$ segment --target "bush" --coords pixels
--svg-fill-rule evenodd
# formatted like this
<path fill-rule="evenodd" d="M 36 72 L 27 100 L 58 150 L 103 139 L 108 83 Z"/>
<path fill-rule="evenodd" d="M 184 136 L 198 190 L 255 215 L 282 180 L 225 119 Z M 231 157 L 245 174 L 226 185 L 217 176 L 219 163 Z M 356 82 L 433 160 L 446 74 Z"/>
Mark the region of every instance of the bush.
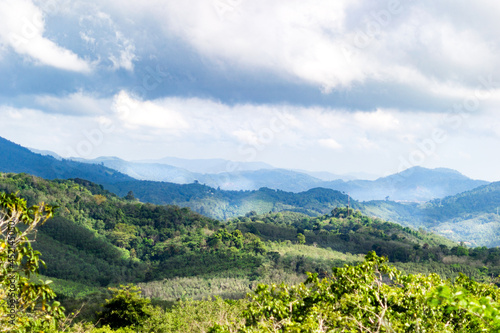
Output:
<path fill-rule="evenodd" d="M 114 329 L 129 326 L 138 326 L 151 316 L 152 310 L 149 299 L 140 298 L 140 288 L 130 284 L 126 286 L 122 285 L 118 288 L 109 288 L 113 293 L 112 299 L 106 299 L 104 306 L 105 310 L 99 314 L 100 323 L 103 325 L 108 325 Z"/>

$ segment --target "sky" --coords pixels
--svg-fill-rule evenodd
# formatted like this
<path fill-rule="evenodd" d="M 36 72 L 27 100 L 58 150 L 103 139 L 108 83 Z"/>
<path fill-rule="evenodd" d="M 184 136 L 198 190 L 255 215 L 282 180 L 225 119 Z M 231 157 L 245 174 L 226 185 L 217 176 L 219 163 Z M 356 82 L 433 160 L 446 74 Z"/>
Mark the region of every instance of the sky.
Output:
<path fill-rule="evenodd" d="M 0 136 L 27 147 L 53 151 L 64 157 L 94 158 L 100 156 L 115 156 L 128 160 L 154 159 L 169 156 L 185 158 L 222 158 L 235 161 L 262 161 L 281 168 L 331 172 L 338 174 L 362 172 L 383 177 L 413 166 L 453 168 L 472 178 L 500 181 L 500 56 L 500 2 L 492 0 L 465 1 L 461 0 L 395 0 L 383 1 L 361 0 L 182 0 L 143 1 L 105 0 L 94 1 L 64 0 L 0 0 Z"/>

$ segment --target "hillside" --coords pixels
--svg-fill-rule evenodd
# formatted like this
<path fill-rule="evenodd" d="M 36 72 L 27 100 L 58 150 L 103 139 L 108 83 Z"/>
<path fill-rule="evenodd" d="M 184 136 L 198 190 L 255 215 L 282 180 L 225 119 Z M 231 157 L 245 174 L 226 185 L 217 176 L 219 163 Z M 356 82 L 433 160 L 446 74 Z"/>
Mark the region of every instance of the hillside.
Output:
<path fill-rule="evenodd" d="M 49 179 L 60 179 L 79 178 L 89 180 L 100 184 L 106 189 L 123 197 L 130 191 L 134 192 L 135 196 L 142 201 L 157 204 L 174 204 L 184 207 L 189 207 L 200 213 L 213 218 L 224 219 L 246 214 L 250 211 L 256 211 L 260 213 L 272 211 L 290 210 L 302 212 L 311 215 L 323 214 L 338 206 L 347 202 L 347 197 L 336 191 L 321 189 L 315 189 L 299 194 L 263 188 L 255 191 L 220 191 L 199 182 L 181 185 L 169 182 L 149 181 L 140 181 L 99 164 L 78 162 L 67 160 L 58 160 L 50 156 L 43 156 L 4 139 L 0 139 L 0 172 L 12 172 L 19 173 L 24 172 Z M 127 168 L 128 163 L 118 159 L 111 159 L 107 158 L 99 163 L 106 161 L 112 166 L 130 172 Z M 275 174 L 288 172 L 270 170 L 265 179 L 273 179 Z M 175 174 L 178 170 L 165 165 L 158 165 L 164 171 L 169 170 Z M 249 173 L 266 174 L 266 170 L 248 171 Z"/>
<path fill-rule="evenodd" d="M 500 182 L 496 182 L 481 187 L 439 200 L 434 200 L 423 205 L 420 217 L 423 224 L 429 229 L 455 240 L 468 242 L 473 246 L 487 246 L 489 247 L 500 246 Z"/>
<path fill-rule="evenodd" d="M 264 214 L 251 213 L 230 220 L 225 225 L 218 221 L 204 217 L 187 209 L 174 206 L 158 206 L 122 199 L 104 189 L 99 185 L 80 179 L 50 181 L 24 174 L 0 174 L 0 190 L 15 189 L 32 204 L 40 201 L 59 206 L 58 212 L 53 220 L 43 226 L 40 233 L 58 243 L 85 249 L 95 255 L 105 257 L 103 253 L 88 249 L 85 239 L 94 239 L 91 248 L 100 247 L 119 250 L 109 258 L 135 258 L 147 261 L 170 251 L 173 244 L 183 247 L 180 236 L 207 238 L 214 234 L 208 230 L 220 230 L 226 228 L 256 235 L 263 241 L 297 241 L 297 235 L 302 232 L 305 236 L 305 244 L 314 244 L 341 252 L 364 253 L 372 249 L 376 243 L 381 252 L 396 260 L 407 261 L 408 257 L 414 254 L 414 245 L 427 243 L 429 247 L 441 244 L 452 245 L 448 240 L 429 234 L 421 233 L 400 225 L 370 218 L 352 210 L 347 214 L 347 208 L 335 208 L 331 213 L 313 217 L 295 212 Z M 394 247 L 408 250 L 407 254 L 398 259 Z M 149 251 L 156 248 L 154 257 Z M 194 230 L 207 230 L 200 234 Z M 130 254 L 131 250 L 135 250 L 135 255 Z M 51 251 L 46 248 L 46 255 Z"/>
<path fill-rule="evenodd" d="M 257 213 L 276 212 L 285 210 L 299 212 L 312 216 L 326 213 L 339 206 L 347 204 L 348 199 L 347 195 L 334 190 L 319 188 L 312 189 L 304 192 L 296 193 L 266 188 L 262 188 L 256 191 L 227 191 L 217 190 L 211 187 L 197 183 L 182 185 L 169 183 L 144 181 L 140 182 L 133 181 L 109 184 L 105 187 L 121 196 L 125 196 L 130 189 L 140 200 L 157 204 L 173 204 L 190 208 L 200 213 L 213 218 L 226 219 L 246 214 L 251 211 L 256 211 Z M 356 208 L 361 207 L 353 200 L 352 206 Z"/>
<path fill-rule="evenodd" d="M 364 213 L 397 222 L 403 225 L 424 228 L 459 242 L 464 242 L 471 246 L 486 246 L 491 247 L 500 246 L 500 203 L 500 182 L 495 182 L 455 195 L 419 204 L 415 203 L 399 203 L 388 201 L 376 201 L 364 202 L 361 209 Z"/>
<path fill-rule="evenodd" d="M 129 162 L 115 157 L 102 157 L 91 160 L 79 159 L 72 159 L 79 162 L 102 165 L 120 172 L 138 180 L 144 180 L 175 183 L 178 184 L 189 184 L 196 181 L 214 188 L 233 191 L 244 190 L 257 190 L 262 187 L 265 187 L 287 191 L 294 192 L 306 191 L 321 184 L 321 180 L 301 172 L 274 168 L 270 168 L 255 170 L 240 170 L 232 172 L 225 172 L 209 173 L 208 171 L 213 170 L 218 164 L 213 165 L 207 162 L 205 172 L 193 172 L 186 169 L 162 163 Z M 203 164 L 196 168 L 188 164 L 191 169 L 201 170 Z M 177 163 L 183 165 L 188 163 Z M 167 159 L 168 162 L 173 159 Z"/>
<path fill-rule="evenodd" d="M 31 204 L 42 201 L 59 207 L 55 216 L 39 229 L 34 248 L 40 251 L 48 266 L 40 271 L 46 277 L 54 280 L 54 288 L 69 311 L 74 311 L 86 299 L 87 307 L 80 317 L 94 321 L 94 314 L 105 295 L 104 287 L 131 282 L 140 284 L 145 294 L 160 301 L 172 302 L 189 297 L 197 299 L 217 295 L 227 298 L 240 298 L 261 283 L 296 283 L 303 279 L 305 272 L 315 272 L 321 276 L 327 276 L 330 268 L 361 262 L 365 253 L 373 250 L 379 255 L 384 255 L 406 272 L 437 272 L 447 278 L 456 277 L 460 271 L 479 280 L 489 280 L 488 274 L 499 274 L 500 252 L 495 249 L 468 249 L 439 236 L 366 216 L 352 209 L 336 207 L 329 213 L 311 217 L 298 212 L 281 212 L 261 214 L 254 212 L 222 222 L 195 213 L 189 209 L 175 206 L 160 206 L 138 202 L 129 194 L 125 200 L 106 190 L 100 185 L 81 179 L 50 181 L 26 174 L 0 174 L 0 191 L 15 190 Z M 296 205 L 306 204 L 311 198 L 305 197 L 302 204 L 293 193 L 262 189 L 259 194 L 269 198 L 283 196 Z M 330 190 L 316 189 L 309 192 L 318 202 L 330 200 L 329 194 L 337 193 L 339 200 L 345 200 L 344 195 Z"/>
<path fill-rule="evenodd" d="M 99 165 L 92 165 L 66 160 L 58 160 L 52 157 L 34 153 L 28 149 L 0 137 L 0 172 L 27 173 L 49 179 L 64 179 L 78 177 L 90 180 L 99 183 L 111 183 L 132 180 L 132 178 L 116 171 Z"/>
<path fill-rule="evenodd" d="M 299 212 L 311 216 L 326 214 L 336 207 L 347 205 L 347 195 L 338 191 L 324 188 L 316 188 L 297 193 L 270 189 L 264 187 L 254 191 L 227 191 L 217 190 L 200 182 L 181 185 L 167 182 L 140 181 L 102 165 L 63 160 L 34 153 L 14 143 L 0 138 L 0 172 L 25 172 L 50 179 L 63 179 L 74 178 L 87 179 L 100 184 L 106 189 L 122 197 L 133 191 L 134 195 L 142 201 L 161 205 L 168 204 L 187 207 L 206 216 L 223 220 L 244 215 L 253 210 L 260 214 L 269 212 L 290 211 Z M 400 223 L 406 226 L 421 227 L 438 233 L 456 241 L 463 241 L 469 244 L 479 246 L 499 246 L 500 222 L 495 210 L 500 206 L 498 183 L 492 183 L 458 194 L 421 204 L 384 200 L 359 202 L 351 198 L 351 207 L 361 210 L 365 214 Z M 443 169 L 430 170 L 422 168 L 414 168 L 395 175 L 373 181 L 356 180 L 342 184 L 358 184 L 358 191 L 378 191 L 381 197 L 383 189 L 391 189 L 396 192 L 384 192 L 383 194 L 399 193 L 395 189 L 401 189 L 405 193 L 414 193 L 418 195 L 433 184 L 440 188 L 445 183 L 450 193 L 485 182 L 471 180 L 453 170 Z M 283 182 L 299 187 L 308 182 L 306 174 L 296 179 L 297 173 L 277 169 L 271 170 L 247 171 L 240 174 L 242 180 L 249 174 L 254 174 L 266 181 Z M 173 175 L 179 170 L 160 163 L 159 167 Z M 128 162 L 107 158 L 106 160 L 117 165 L 128 166 Z M 15 191 L 14 187 L 6 187 L 7 191 Z M 282 177 L 275 177 L 276 173 L 281 173 Z M 217 176 L 224 177 L 224 173 Z"/>
<path fill-rule="evenodd" d="M 480 186 L 488 184 L 488 182 L 479 180 L 473 180 L 465 176 L 454 170 L 442 168 L 432 169 L 428 169 L 421 167 L 413 167 L 402 172 L 372 181 L 365 180 L 337 181 L 323 183 L 321 186 L 349 193 L 354 198 L 361 201 L 380 200 L 425 202 L 437 198 L 442 198 L 473 189 Z"/>
<path fill-rule="evenodd" d="M 500 182 L 496 182 L 476 188 L 472 190 L 468 191 L 439 200 L 434 200 L 429 202 L 424 206 L 423 211 L 426 223 L 432 223 L 433 220 L 448 220 L 461 217 L 471 217 L 479 214 L 492 213 L 490 214 L 498 213 L 497 209 L 500 207 Z"/>

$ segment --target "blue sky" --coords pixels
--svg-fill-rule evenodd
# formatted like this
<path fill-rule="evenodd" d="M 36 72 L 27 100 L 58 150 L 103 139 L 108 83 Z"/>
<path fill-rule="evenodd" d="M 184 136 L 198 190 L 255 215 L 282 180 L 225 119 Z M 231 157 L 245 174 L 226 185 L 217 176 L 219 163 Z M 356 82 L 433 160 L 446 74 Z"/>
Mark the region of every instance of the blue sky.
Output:
<path fill-rule="evenodd" d="M 473 178 L 500 181 L 500 158 L 497 152 L 500 142 L 500 70 L 499 3 L 494 1 L 378 1 L 360 0 L 312 1 L 211 0 L 155 1 L 1 0 L 0 10 L 0 136 L 29 147 L 53 151 L 61 155 L 88 158 L 114 155 L 131 161 L 169 156 L 188 158 L 223 158 L 238 161 L 263 161 L 278 167 L 328 171 L 336 173 L 364 172 L 384 176 L 415 165 L 453 168 Z"/>

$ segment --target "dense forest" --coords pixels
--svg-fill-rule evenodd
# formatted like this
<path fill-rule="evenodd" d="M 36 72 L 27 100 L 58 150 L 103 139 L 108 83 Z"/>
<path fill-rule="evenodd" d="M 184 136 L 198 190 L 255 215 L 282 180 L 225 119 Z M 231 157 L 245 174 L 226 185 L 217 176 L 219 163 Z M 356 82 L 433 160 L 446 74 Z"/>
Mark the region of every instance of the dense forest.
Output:
<path fill-rule="evenodd" d="M 120 327 L 112 317 L 113 311 L 122 311 L 131 302 L 142 312 L 126 323 L 132 331 L 181 332 L 189 325 L 206 325 L 199 331 L 226 332 L 262 330 L 266 327 L 281 327 L 280 331 L 293 331 L 290 327 L 310 327 L 314 331 L 318 317 L 324 318 L 326 327 L 350 327 L 344 316 L 359 316 L 354 313 L 340 313 L 342 296 L 320 295 L 306 307 L 291 311 L 305 311 L 306 316 L 288 313 L 287 324 L 259 307 L 262 303 L 261 298 L 274 306 L 281 304 L 284 290 L 295 290 L 286 301 L 304 303 L 310 293 L 332 283 L 341 270 L 362 269 L 362 273 L 386 284 L 386 272 L 374 274 L 373 262 L 387 268 L 379 257 L 387 258 L 399 273 L 398 278 L 419 281 L 427 274 L 436 273 L 441 277 L 429 277 L 434 285 L 421 294 L 423 298 L 439 291 L 435 287 L 445 285 L 455 290 L 471 279 L 492 290 L 489 295 L 473 292 L 479 298 L 496 293 L 495 278 L 499 274 L 500 252 L 497 248 L 471 247 L 455 243 L 437 235 L 364 215 L 358 210 L 339 204 L 328 213 L 312 217 L 299 212 L 269 212 L 262 214 L 251 211 L 239 217 L 219 221 L 177 206 L 161 206 L 139 202 L 131 190 L 121 198 L 106 190 L 100 185 L 81 179 L 51 181 L 25 174 L 1 174 L 0 179 L 0 193 L 16 193 L 27 207 L 44 203 L 55 208 L 47 222 L 38 226 L 31 246 L 44 262 L 29 278 L 31 282 L 51 280 L 50 287 L 55 293 L 53 298 L 59 305 L 69 329 L 105 332 Z M 334 302 L 336 310 L 330 313 L 314 312 L 315 302 Z M 438 325 L 444 317 L 436 318 L 429 325 Z M 221 321 L 219 316 L 232 318 L 233 323 Z M 366 279 L 355 275 L 359 282 L 368 283 Z M 370 326 L 361 319 L 365 313 L 356 325 Z M 179 312 L 190 313 L 190 320 Z M 199 318 L 202 311 L 207 318 Z"/>

